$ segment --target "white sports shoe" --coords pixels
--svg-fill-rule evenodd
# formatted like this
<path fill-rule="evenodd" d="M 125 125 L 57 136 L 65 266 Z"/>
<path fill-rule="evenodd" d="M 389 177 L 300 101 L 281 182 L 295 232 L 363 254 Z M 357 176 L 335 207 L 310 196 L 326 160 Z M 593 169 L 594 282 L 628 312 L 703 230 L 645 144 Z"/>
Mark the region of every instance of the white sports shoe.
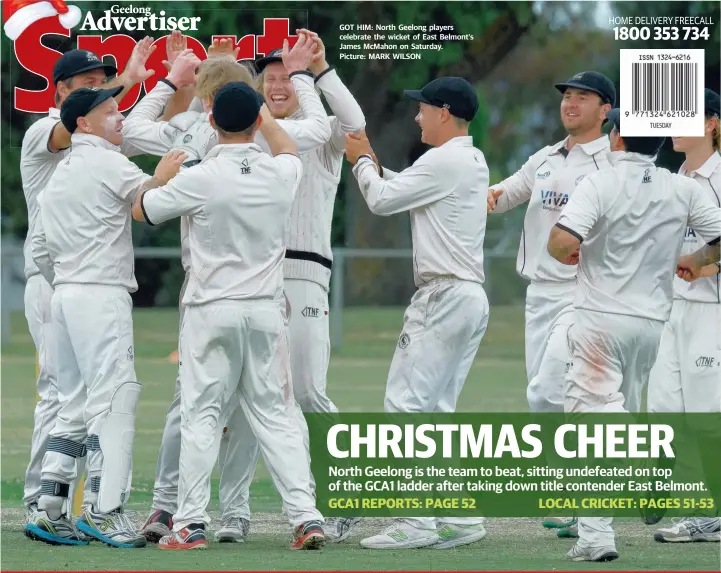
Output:
<path fill-rule="evenodd" d="M 676 520 L 674 524 L 669 527 L 658 529 L 653 538 L 659 542 L 679 543 L 698 542 L 721 542 L 721 518 L 697 517 L 693 518 L 683 518 Z"/>
<path fill-rule="evenodd" d="M 327 518 L 323 526 L 324 534 L 328 543 L 338 543 L 343 541 L 350 535 L 352 527 L 361 521 L 361 517 L 356 517 L 352 518 Z"/>
<path fill-rule="evenodd" d="M 577 542 L 567 554 L 567 558 L 575 562 L 584 561 L 603 562 L 616 560 L 619 556 L 616 550 L 615 546 L 599 547 L 595 548 L 587 547 L 581 547 Z"/>
<path fill-rule="evenodd" d="M 432 546 L 433 549 L 448 549 L 473 543 L 481 540 L 488 534 L 483 524 L 464 525 L 447 523 L 443 523 L 441 527 L 437 531 L 440 541 Z"/>
<path fill-rule="evenodd" d="M 220 543 L 243 543 L 246 539 L 249 533 L 250 525 L 250 521 L 244 518 L 236 517 L 235 517 L 224 520 L 220 529 L 215 534 L 216 541 Z"/>
<path fill-rule="evenodd" d="M 360 545 L 365 548 L 376 549 L 396 549 L 417 548 L 429 546 L 436 544 L 440 539 L 436 530 L 420 529 L 401 519 L 394 519 L 391 525 L 382 530 L 379 534 L 361 540 Z"/>

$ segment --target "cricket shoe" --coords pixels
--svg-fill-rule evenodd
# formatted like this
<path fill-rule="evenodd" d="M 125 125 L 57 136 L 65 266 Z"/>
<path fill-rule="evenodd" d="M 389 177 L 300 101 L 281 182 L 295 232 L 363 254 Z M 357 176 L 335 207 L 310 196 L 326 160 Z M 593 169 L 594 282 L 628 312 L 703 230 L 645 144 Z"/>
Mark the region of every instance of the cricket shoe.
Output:
<path fill-rule="evenodd" d="M 319 521 L 310 521 L 302 524 L 295 528 L 293 535 L 293 541 L 290 547 L 291 550 L 318 550 L 322 548 L 326 541 L 322 526 Z"/>
<path fill-rule="evenodd" d="M 323 529 L 327 542 L 332 543 L 338 543 L 344 541 L 350 535 L 352 527 L 361 521 L 361 517 L 356 517 L 352 518 L 328 518 L 323 525 Z"/>
<path fill-rule="evenodd" d="M 575 562 L 585 561 L 598 562 L 604 562 L 611 561 L 618 559 L 619 555 L 614 546 L 610 546 L 594 548 L 588 547 L 581 547 L 578 542 L 567 552 L 567 558 Z"/>
<path fill-rule="evenodd" d="M 574 524 L 568 527 L 562 528 L 557 528 L 556 533 L 558 538 L 579 538 L 578 530 L 578 526 L 576 522 Z"/>
<path fill-rule="evenodd" d="M 224 520 L 219 530 L 215 534 L 216 541 L 220 543 L 243 543 L 249 534 L 250 522 L 248 519 L 238 517 L 235 517 Z"/>
<path fill-rule="evenodd" d="M 33 522 L 35 513 L 38 511 L 38 507 L 37 503 L 30 503 L 26 508 L 25 521 L 25 525 Z"/>
<path fill-rule="evenodd" d="M 695 518 L 683 518 L 676 520 L 674 524 L 669 527 L 658 529 L 653 538 L 658 542 L 667 543 L 710 542 L 721 542 L 721 518 L 715 518 L 697 517 Z"/>
<path fill-rule="evenodd" d="M 164 550 L 205 550 L 208 546 L 205 530 L 205 525 L 193 523 L 177 532 L 174 531 L 160 539 L 158 543 L 158 548 Z"/>
<path fill-rule="evenodd" d="M 488 534 L 483 524 L 462 525 L 458 524 L 445 523 L 438 529 L 437 533 L 440 541 L 430 547 L 433 549 L 448 549 L 473 543 L 481 540 Z"/>
<path fill-rule="evenodd" d="M 436 530 L 424 529 L 417 528 L 406 521 L 401 519 L 395 519 L 392 524 L 385 528 L 377 535 L 360 540 L 361 547 L 372 549 L 405 549 L 425 547 L 434 545 L 439 542 L 440 538 Z"/>
<path fill-rule="evenodd" d="M 148 542 L 154 543 L 158 543 L 161 538 L 171 534 L 173 525 L 172 515 L 168 512 L 160 509 L 156 509 L 151 514 L 146 521 L 141 530 L 142 534 Z"/>
<path fill-rule="evenodd" d="M 573 517 L 559 517 L 547 516 L 542 523 L 544 528 L 553 529 L 562 529 L 571 527 L 577 525 L 577 518 Z"/>
<path fill-rule="evenodd" d="M 34 513 L 28 517 L 29 521 L 25 527 L 24 532 L 25 536 L 36 541 L 41 541 L 51 545 L 87 545 L 90 543 L 85 536 L 79 532 L 73 523 L 66 515 L 62 515 L 57 519 L 51 519 L 45 511 L 35 509 Z"/>
<path fill-rule="evenodd" d="M 108 513 L 95 512 L 92 504 L 84 509 L 83 513 L 76 523 L 79 530 L 86 535 L 102 542 L 111 547 L 126 548 L 141 548 L 146 546 L 146 539 L 138 530 L 127 514 L 121 508 Z"/>

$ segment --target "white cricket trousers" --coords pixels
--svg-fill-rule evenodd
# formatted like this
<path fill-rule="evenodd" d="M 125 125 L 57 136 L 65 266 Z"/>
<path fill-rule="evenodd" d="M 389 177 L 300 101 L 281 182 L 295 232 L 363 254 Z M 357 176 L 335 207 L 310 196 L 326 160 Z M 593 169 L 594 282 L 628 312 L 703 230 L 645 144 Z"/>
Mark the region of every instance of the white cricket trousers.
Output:
<path fill-rule="evenodd" d="M 572 361 L 566 380 L 565 411 L 569 413 L 612 413 L 635 412 L 640 411 L 642 391 L 648 380 L 651 369 L 656 359 L 664 323 L 655 320 L 618 314 L 603 313 L 577 309 L 574 312 L 574 323 L 569 330 L 569 339 Z M 608 517 L 592 518 L 578 518 L 579 546 L 593 548 L 615 546 L 612 518 Z"/>
<path fill-rule="evenodd" d="M 50 433 L 51 439 L 56 438 L 62 451 L 48 451 L 43 460 L 42 479 L 67 484 L 76 478 L 76 459 L 66 453 L 76 451 L 74 444 L 82 445 L 88 435 L 101 435 L 103 426 L 110 411 L 111 400 L 116 389 L 123 383 L 137 381 L 134 365 L 132 310 L 132 298 L 123 287 L 77 284 L 57 286 L 52 298 L 52 313 L 56 339 L 55 357 L 58 389 L 62 399 L 55 426 Z M 104 458 L 99 449 L 89 455 L 87 465 L 89 482 L 99 482 Z M 84 501 L 96 504 L 98 491 L 96 486 Z"/>
<path fill-rule="evenodd" d="M 437 278 L 422 286 L 416 291 L 404 316 L 404 325 L 391 364 L 387 381 L 384 405 L 385 412 L 454 412 L 459 397 L 488 324 L 489 308 L 487 297 L 481 284 L 457 279 Z M 485 517 L 446 517 L 438 519 L 425 518 L 403 518 L 419 529 L 436 529 L 439 522 L 469 525 L 485 523 Z"/>
<path fill-rule="evenodd" d="M 36 387 L 39 399 L 34 410 L 34 423 L 30 455 L 30 461 L 25 473 L 24 494 L 23 502 L 27 506 L 37 502 L 40 495 L 42 460 L 45 453 L 51 430 L 54 426 L 60 406 L 56 381 L 56 371 L 54 357 L 54 335 L 51 314 L 51 301 L 54 290 L 42 275 L 38 274 L 28 278 L 25 288 L 24 297 L 25 315 L 30 333 L 37 352 L 38 368 Z"/>
<path fill-rule="evenodd" d="M 569 361 L 569 353 L 567 339 L 568 330 L 573 321 L 573 309 L 572 304 L 575 296 L 576 282 L 532 282 L 527 289 L 525 313 L 525 346 L 527 375 L 528 379 L 527 398 L 531 412 L 563 412 L 564 393 L 566 365 Z"/>
<path fill-rule="evenodd" d="M 326 394 L 328 364 L 330 359 L 329 310 L 327 290 L 319 284 L 311 281 L 294 279 L 286 279 L 283 284 L 289 307 L 287 330 L 290 349 L 290 359 L 293 393 L 300 410 L 295 412 L 303 428 L 303 439 L 305 446 L 309 448 L 309 439 L 303 412 L 320 413 L 334 413 L 339 410 Z M 231 416 L 221 442 L 219 458 L 220 478 L 220 500 L 221 520 L 237 517 L 250 519 L 249 490 L 255 471 L 259 454 L 257 443 L 241 410 L 237 409 Z M 314 481 L 311 475 L 311 485 L 314 492 Z"/>
<path fill-rule="evenodd" d="M 673 304 L 671 315 L 663 330 L 658 357 L 650 375 L 648 393 L 648 411 L 653 412 L 678 412 L 711 413 L 721 411 L 721 304 L 692 302 L 677 298 Z"/>
<path fill-rule="evenodd" d="M 206 510 L 210 497 L 210 477 L 218 455 L 223 423 L 229 412 L 239 404 L 258 442 L 266 464 L 283 501 L 284 508 L 292 527 L 311 520 L 323 521 L 311 495 L 309 455 L 303 444 L 302 431 L 297 419 L 292 413 L 294 406 L 291 387 L 288 348 L 283 313 L 279 302 L 259 300 L 246 301 L 225 300 L 185 308 L 180 339 L 181 427 L 181 445 L 179 470 L 178 509 L 174 517 L 174 530 L 178 531 L 192 523 L 211 523 Z"/>

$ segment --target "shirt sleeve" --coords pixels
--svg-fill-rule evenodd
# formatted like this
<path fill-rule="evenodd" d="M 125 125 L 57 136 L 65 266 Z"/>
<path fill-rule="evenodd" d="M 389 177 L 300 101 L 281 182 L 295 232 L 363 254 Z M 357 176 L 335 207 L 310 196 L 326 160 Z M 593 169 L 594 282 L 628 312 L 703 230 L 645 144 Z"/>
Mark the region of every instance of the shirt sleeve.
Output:
<path fill-rule="evenodd" d="M 156 86 L 137 103 L 123 123 L 123 143 L 120 148 L 123 154 L 129 157 L 143 153 L 157 156 L 161 156 L 169 151 L 177 130 L 166 121 L 158 121 L 166 104 L 175 91 L 163 82 L 158 82 Z"/>
<path fill-rule="evenodd" d="M 714 205 L 699 183 L 689 178 L 684 182 L 691 187 L 690 192 L 691 199 L 689 209 L 688 226 L 695 230 L 707 244 L 717 239 L 721 236 L 721 210 L 718 206 Z"/>
<path fill-rule="evenodd" d="M 208 178 L 205 166 L 201 164 L 185 169 L 179 173 L 164 186 L 148 190 L 141 196 L 141 206 L 146 221 L 151 225 L 155 225 L 183 215 L 194 215 L 199 213 L 206 204 L 208 191 Z"/>
<path fill-rule="evenodd" d="M 38 121 L 29 128 L 26 132 L 22 142 L 22 150 L 21 161 L 26 164 L 44 162 L 56 155 L 57 152 L 52 152 L 49 148 L 50 139 L 54 130 L 56 125 L 60 123 L 60 119 L 54 120 L 48 117 Z"/>
<path fill-rule="evenodd" d="M 282 153 L 272 158 L 273 165 L 283 184 L 290 186 L 292 189 L 293 197 L 295 197 L 303 172 L 303 167 L 302 162 L 298 156 L 288 153 Z"/>
<path fill-rule="evenodd" d="M 529 158 L 519 170 L 515 173 L 501 182 L 491 186 L 490 189 L 495 190 L 504 190 L 496 202 L 496 208 L 491 212 L 497 214 L 505 212 L 530 200 L 535 182 L 535 174 L 539 167 L 545 160 L 548 154 L 548 148 L 544 148 Z"/>
<path fill-rule="evenodd" d="M 381 178 L 374 163 L 367 157 L 361 157 L 352 170 L 371 212 L 377 215 L 386 216 L 418 208 L 435 202 L 449 195 L 453 188 L 452 173 L 444 170 L 438 160 L 434 159 L 436 150 L 432 150 L 419 158 L 412 166 L 397 174 L 389 181 Z"/>
<path fill-rule="evenodd" d="M 117 165 L 110 169 L 106 169 L 100 174 L 101 183 L 122 201 L 132 204 L 135 200 L 143 184 L 149 180 L 151 176 L 145 173 L 135 164 L 124 156 L 117 154 Z"/>
<path fill-rule="evenodd" d="M 354 97 L 333 69 L 323 74 L 315 85 L 321 90 L 334 116 L 331 122 L 331 143 L 336 150 L 342 153 L 345 149 L 345 135 L 364 128 L 366 124 L 364 113 Z"/>
<path fill-rule="evenodd" d="M 570 233 L 582 242 L 587 238 L 589 233 L 601 216 L 601 212 L 600 199 L 597 187 L 587 178 L 580 182 L 577 188 L 575 189 L 557 222 L 556 226 Z"/>

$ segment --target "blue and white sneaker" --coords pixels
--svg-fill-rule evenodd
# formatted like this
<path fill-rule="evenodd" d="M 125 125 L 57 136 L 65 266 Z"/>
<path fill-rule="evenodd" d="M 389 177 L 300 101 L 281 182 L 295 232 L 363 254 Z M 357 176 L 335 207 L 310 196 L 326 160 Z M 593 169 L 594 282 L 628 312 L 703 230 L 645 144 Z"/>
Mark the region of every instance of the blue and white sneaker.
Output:
<path fill-rule="evenodd" d="M 72 521 L 68 519 L 66 515 L 62 515 L 57 519 L 51 519 L 45 511 L 35 508 L 33 512 L 28 511 L 27 523 L 24 529 L 25 536 L 33 540 L 43 542 L 52 545 L 72 545 L 76 546 L 89 544 L 87 538 L 78 531 Z"/>
<path fill-rule="evenodd" d="M 101 513 L 95 512 L 93 506 L 84 507 L 83 515 L 76 521 L 77 528 L 88 536 L 113 547 L 124 548 L 141 548 L 146 546 L 146 539 L 126 514 L 120 509 L 107 513 Z"/>

